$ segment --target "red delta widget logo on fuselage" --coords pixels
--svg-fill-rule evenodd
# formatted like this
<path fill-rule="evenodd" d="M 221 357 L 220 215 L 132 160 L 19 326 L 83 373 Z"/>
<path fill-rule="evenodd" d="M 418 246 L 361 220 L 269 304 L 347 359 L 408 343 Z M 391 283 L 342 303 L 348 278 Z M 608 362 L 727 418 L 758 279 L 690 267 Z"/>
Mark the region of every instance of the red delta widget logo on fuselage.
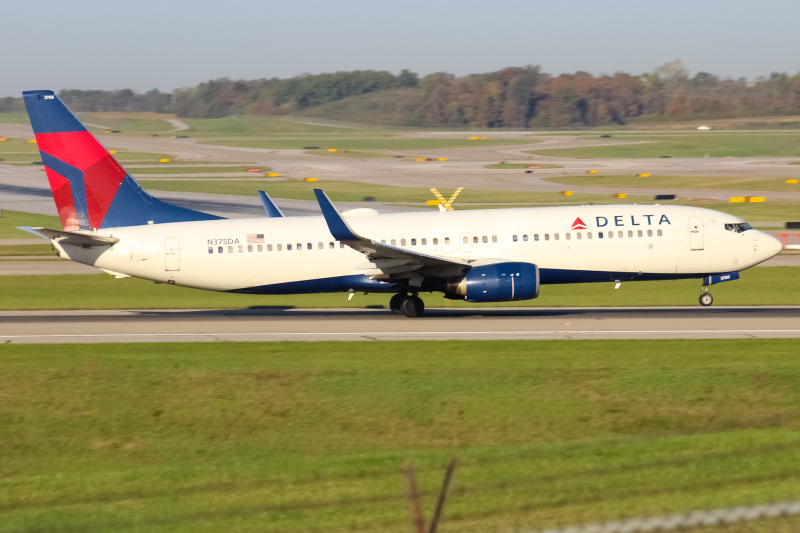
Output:
<path fill-rule="evenodd" d="M 659 215 L 630 215 L 630 223 L 627 224 L 623 215 L 619 215 L 613 216 L 611 221 L 606 216 L 596 216 L 596 228 L 607 227 L 611 222 L 616 227 L 622 227 L 627 225 L 634 226 L 640 226 L 645 225 L 649 226 L 666 224 L 671 226 L 671 222 L 665 214 Z M 572 230 L 578 230 L 589 229 L 580 217 L 576 218 L 571 227 Z M 654 223 L 653 218 L 657 216 L 659 217 L 658 221 Z"/>

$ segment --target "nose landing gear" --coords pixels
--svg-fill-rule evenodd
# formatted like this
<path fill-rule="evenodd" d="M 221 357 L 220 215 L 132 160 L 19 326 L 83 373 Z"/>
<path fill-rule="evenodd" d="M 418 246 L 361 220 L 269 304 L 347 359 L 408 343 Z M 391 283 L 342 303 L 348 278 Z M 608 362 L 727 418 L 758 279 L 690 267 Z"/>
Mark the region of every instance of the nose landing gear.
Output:
<path fill-rule="evenodd" d="M 424 311 L 424 302 L 418 297 L 416 293 L 409 295 L 405 293 L 399 293 L 390 298 L 390 309 L 396 314 L 400 314 L 412 318 L 421 316 Z"/>
<path fill-rule="evenodd" d="M 699 298 L 699 303 L 703 306 L 711 306 L 713 302 L 713 297 L 708 291 L 708 285 L 703 284 L 701 291 L 701 294 Z"/>

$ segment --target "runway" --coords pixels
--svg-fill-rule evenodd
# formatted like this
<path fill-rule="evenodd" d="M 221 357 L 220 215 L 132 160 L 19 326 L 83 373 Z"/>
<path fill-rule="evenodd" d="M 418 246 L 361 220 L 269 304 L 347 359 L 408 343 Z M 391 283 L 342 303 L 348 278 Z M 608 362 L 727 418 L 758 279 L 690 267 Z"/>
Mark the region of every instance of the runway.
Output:
<path fill-rule="evenodd" d="M 325 309 L 257 308 L 237 310 L 155 310 L 67 311 L 0 311 L 0 342 L 9 343 L 206 342 L 239 341 L 251 342 L 283 341 L 480 340 L 551 339 L 707 339 L 800 338 L 800 306 L 771 306 L 767 307 L 710 307 L 582 308 L 428 309 L 423 318 L 411 319 L 395 315 L 385 309 Z"/>

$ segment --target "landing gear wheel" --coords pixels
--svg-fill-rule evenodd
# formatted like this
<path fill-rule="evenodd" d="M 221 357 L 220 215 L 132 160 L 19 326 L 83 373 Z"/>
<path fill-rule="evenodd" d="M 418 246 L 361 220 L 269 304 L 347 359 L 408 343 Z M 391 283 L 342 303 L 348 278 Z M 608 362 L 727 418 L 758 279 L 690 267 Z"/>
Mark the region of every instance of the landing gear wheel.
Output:
<path fill-rule="evenodd" d="M 703 293 L 699 298 L 699 303 L 703 306 L 711 306 L 713 302 L 713 298 L 711 294 L 709 293 Z"/>
<path fill-rule="evenodd" d="M 422 315 L 424 311 L 424 303 L 418 296 L 407 296 L 402 301 L 400 308 L 400 312 L 407 317 L 412 318 L 418 317 Z"/>
<path fill-rule="evenodd" d="M 402 303 L 408 296 L 403 293 L 399 293 L 391 297 L 389 304 L 391 311 L 396 314 L 403 314 L 401 309 Z"/>

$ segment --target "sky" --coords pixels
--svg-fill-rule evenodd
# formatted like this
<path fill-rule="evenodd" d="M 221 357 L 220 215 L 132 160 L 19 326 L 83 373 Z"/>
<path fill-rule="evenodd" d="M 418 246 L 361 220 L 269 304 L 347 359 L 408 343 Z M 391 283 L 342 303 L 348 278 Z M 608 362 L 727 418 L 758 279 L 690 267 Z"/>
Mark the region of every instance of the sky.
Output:
<path fill-rule="evenodd" d="M 284 78 L 310 73 L 373 69 L 395 72 L 407 68 L 421 75 L 442 71 L 460 75 L 494 71 L 509 66 L 540 65 L 544 72 L 555 74 L 584 71 L 599 75 L 621 71 L 638 75 L 677 58 L 692 72 L 705 71 L 724 77 L 754 79 L 775 72 L 800 73 L 800 2 L 796 0 L 668 0 L 467 0 L 341 1 L 293 0 L 79 0 L 38 0 L 34 2 L 8 2 L 3 8 L 0 61 L 0 96 L 19 96 L 23 89 L 132 89 L 141 92 L 156 88 L 165 92 L 225 76 L 234 79 Z"/>

